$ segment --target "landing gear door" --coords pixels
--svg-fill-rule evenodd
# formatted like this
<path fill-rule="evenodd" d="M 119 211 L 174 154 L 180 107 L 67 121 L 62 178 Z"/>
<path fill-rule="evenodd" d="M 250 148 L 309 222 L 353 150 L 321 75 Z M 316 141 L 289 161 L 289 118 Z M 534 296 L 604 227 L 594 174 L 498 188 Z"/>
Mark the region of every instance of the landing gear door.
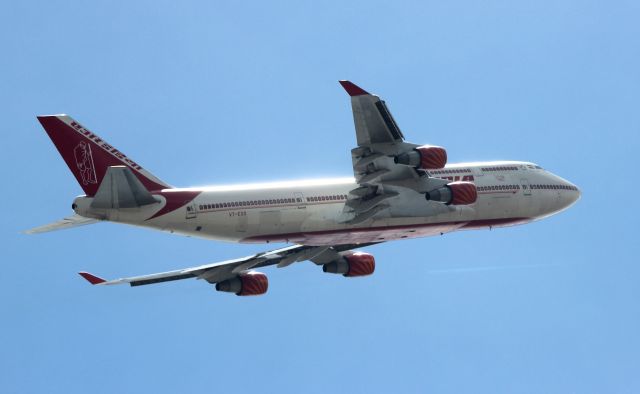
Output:
<path fill-rule="evenodd" d="M 190 202 L 186 207 L 186 219 L 191 219 L 196 218 L 197 215 L 196 206 L 195 202 Z"/>

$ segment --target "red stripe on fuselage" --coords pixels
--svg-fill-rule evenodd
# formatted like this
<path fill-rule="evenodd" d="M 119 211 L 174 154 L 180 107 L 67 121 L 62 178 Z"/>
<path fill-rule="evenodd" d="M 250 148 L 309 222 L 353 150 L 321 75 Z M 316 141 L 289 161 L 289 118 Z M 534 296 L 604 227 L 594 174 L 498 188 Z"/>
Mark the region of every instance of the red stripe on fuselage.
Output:
<path fill-rule="evenodd" d="M 150 220 L 174 211 L 190 203 L 202 192 L 200 191 L 178 191 L 164 190 L 155 194 L 159 194 L 165 198 L 166 202 L 165 206 L 148 219 L 146 220 Z"/>

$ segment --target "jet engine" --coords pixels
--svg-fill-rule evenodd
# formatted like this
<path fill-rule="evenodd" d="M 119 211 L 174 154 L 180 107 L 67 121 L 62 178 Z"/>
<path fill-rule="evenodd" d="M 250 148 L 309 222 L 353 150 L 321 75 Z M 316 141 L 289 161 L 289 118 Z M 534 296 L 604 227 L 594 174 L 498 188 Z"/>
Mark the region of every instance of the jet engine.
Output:
<path fill-rule="evenodd" d="M 267 292 L 268 286 L 268 279 L 266 275 L 259 272 L 251 271 L 249 272 L 243 273 L 233 278 L 216 283 L 215 287 L 217 291 L 230 292 L 234 293 L 239 296 L 261 295 Z"/>
<path fill-rule="evenodd" d="M 444 148 L 437 146 L 430 146 L 426 145 L 416 148 L 412 151 L 400 154 L 394 158 L 394 162 L 396 163 L 415 167 L 416 169 L 429 170 L 441 169 L 447 164 L 447 154 Z"/>
<path fill-rule="evenodd" d="M 353 277 L 370 275 L 375 271 L 375 260 L 373 255 L 363 252 L 356 252 L 351 254 L 345 255 L 339 259 L 323 265 L 323 272 L 341 274 L 346 277 Z"/>
<path fill-rule="evenodd" d="M 459 181 L 461 182 L 452 182 L 442 187 L 426 193 L 425 196 L 426 200 L 440 202 L 449 205 L 466 205 L 473 204 L 477 199 L 477 190 L 475 184 L 471 182 Z"/>

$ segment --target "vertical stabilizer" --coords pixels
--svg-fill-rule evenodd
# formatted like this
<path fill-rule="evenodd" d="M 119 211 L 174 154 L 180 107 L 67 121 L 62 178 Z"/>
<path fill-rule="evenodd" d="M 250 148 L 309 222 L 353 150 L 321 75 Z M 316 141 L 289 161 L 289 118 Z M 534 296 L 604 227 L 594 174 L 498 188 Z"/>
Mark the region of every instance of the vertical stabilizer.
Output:
<path fill-rule="evenodd" d="M 152 191 L 164 189 L 171 187 L 147 171 L 134 161 L 117 149 L 87 129 L 67 115 L 49 115 L 45 116 L 38 116 L 38 119 L 88 197 L 95 195 L 107 171 L 110 166 L 127 166 L 144 186 L 147 190 Z"/>

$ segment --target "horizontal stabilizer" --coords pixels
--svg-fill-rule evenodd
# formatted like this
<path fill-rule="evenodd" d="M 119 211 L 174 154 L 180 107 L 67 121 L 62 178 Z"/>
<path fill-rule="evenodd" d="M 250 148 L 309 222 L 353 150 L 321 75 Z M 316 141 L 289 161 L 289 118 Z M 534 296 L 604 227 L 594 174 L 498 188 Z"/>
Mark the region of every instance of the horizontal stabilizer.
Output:
<path fill-rule="evenodd" d="M 78 215 L 74 215 L 56 222 L 48 224 L 24 231 L 24 233 L 29 234 L 35 234 L 48 232 L 76 227 L 90 224 L 97 223 L 99 220 L 83 217 Z"/>
<path fill-rule="evenodd" d="M 125 166 L 109 166 L 91 204 L 91 208 L 106 209 L 135 208 L 156 203 L 157 201 L 134 174 L 130 168 Z"/>

